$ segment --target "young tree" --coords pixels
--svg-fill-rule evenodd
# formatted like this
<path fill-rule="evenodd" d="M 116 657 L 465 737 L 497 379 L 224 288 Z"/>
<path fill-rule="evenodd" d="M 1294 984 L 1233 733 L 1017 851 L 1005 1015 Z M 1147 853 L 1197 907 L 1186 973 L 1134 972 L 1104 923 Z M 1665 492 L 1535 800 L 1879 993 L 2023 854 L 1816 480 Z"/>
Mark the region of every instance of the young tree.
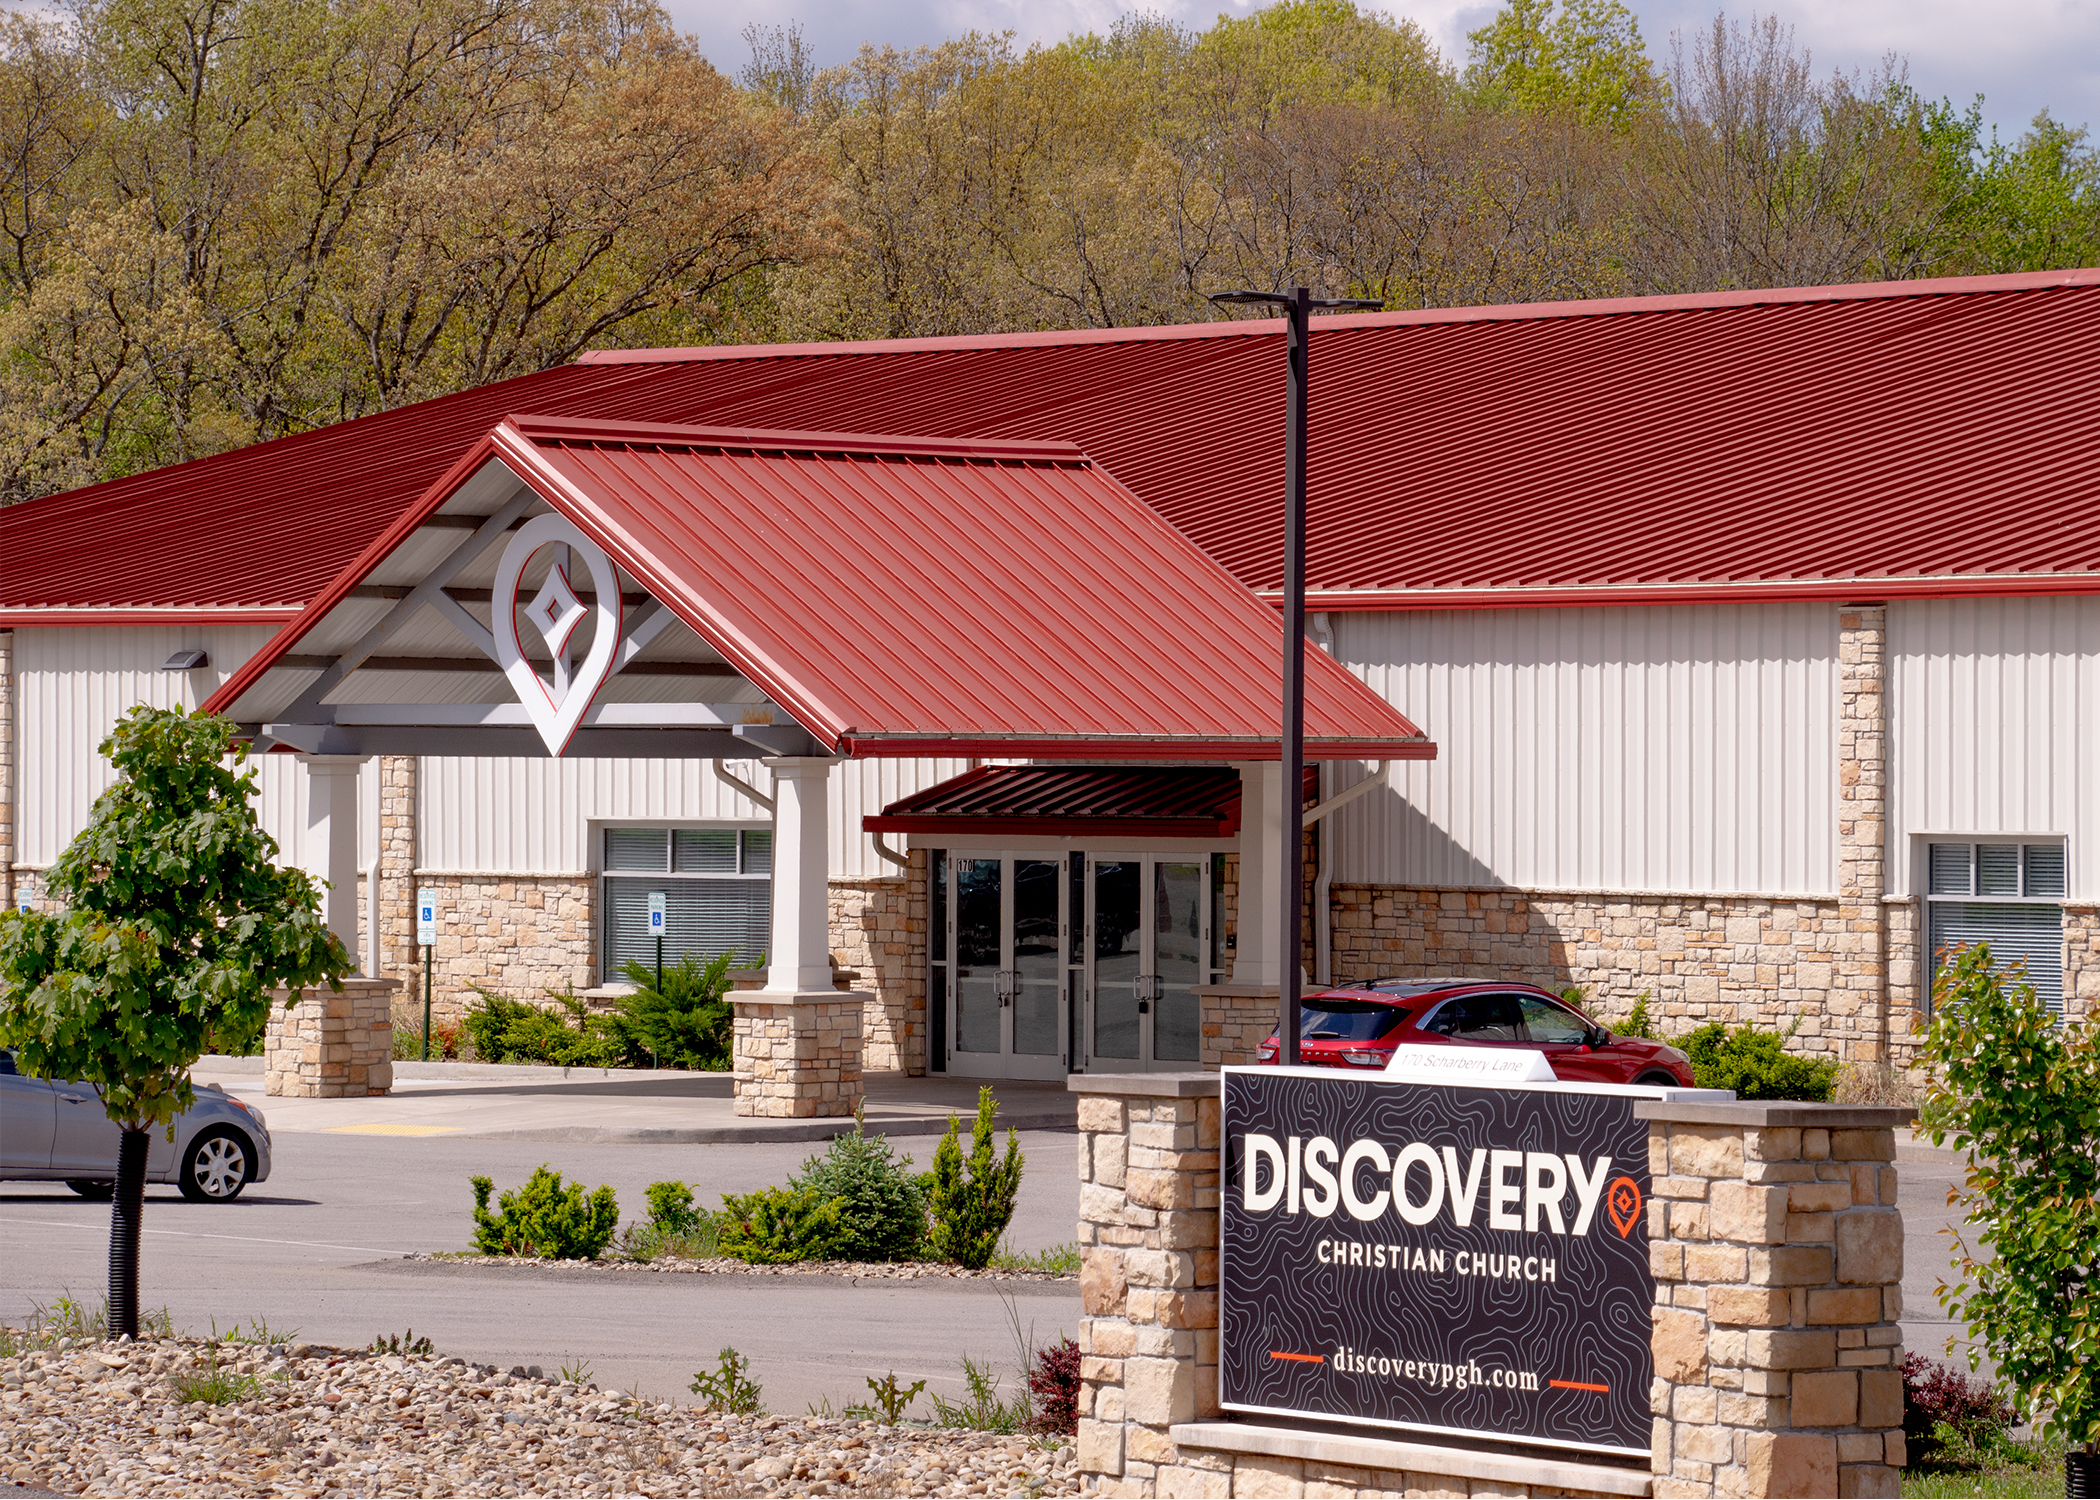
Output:
<path fill-rule="evenodd" d="M 2100 1302 L 2100 1214 L 2100 1034 L 2091 1021 L 2058 1023 L 2016 969 L 2010 983 L 1999 976 L 1986 945 L 1976 945 L 1939 969 L 1933 985 L 1932 1019 L 1920 1055 L 1933 1077 L 1923 1104 L 1921 1131 L 1934 1145 L 1950 1145 L 1970 1163 L 1958 1207 L 1975 1234 L 1974 1246 L 1957 1238 L 1954 1265 L 1961 1279 L 1939 1290 L 1950 1317 L 1968 1325 L 1972 1364 L 1987 1356 L 2007 1383 L 2021 1416 L 2069 1445 L 2093 1453 L 2100 1438 Z"/>
<path fill-rule="evenodd" d="M 100 747 L 119 777 L 95 802 L 89 822 L 49 871 L 49 887 L 66 905 L 61 915 L 11 911 L 0 917 L 0 1042 L 16 1047 L 23 1072 L 95 1085 L 122 1132 L 110 1247 L 109 1327 L 112 1333 L 137 1335 L 137 1261 L 148 1136 L 195 1102 L 189 1073 L 216 1028 L 253 1034 L 266 1020 L 272 990 L 336 983 L 354 964 L 321 918 L 314 884 L 305 873 L 273 864 L 278 847 L 255 820 L 255 773 L 238 770 L 247 753 L 224 718 L 135 706 Z"/>

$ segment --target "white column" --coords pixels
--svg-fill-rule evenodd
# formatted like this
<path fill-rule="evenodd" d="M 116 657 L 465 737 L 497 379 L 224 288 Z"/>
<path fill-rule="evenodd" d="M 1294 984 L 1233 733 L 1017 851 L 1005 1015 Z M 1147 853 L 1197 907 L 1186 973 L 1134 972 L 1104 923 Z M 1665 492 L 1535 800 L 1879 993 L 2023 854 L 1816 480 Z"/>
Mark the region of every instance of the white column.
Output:
<path fill-rule="evenodd" d="M 769 965 L 765 989 L 775 993 L 820 993 L 834 990 L 829 944 L 828 861 L 829 775 L 833 761 L 822 758 L 779 758 L 766 761 L 773 774 L 774 802 L 773 901 Z"/>
<path fill-rule="evenodd" d="M 326 883 L 319 896 L 326 925 L 338 938 L 355 961 L 359 956 L 357 887 L 358 877 L 358 775 L 364 760 L 353 756 L 300 755 L 308 771 L 303 851 L 305 868 L 319 882 Z"/>
<path fill-rule="evenodd" d="M 1242 788 L 1239 877 L 1232 984 L 1279 988 L 1280 984 L 1279 948 L 1282 917 L 1281 886 L 1282 820 L 1286 813 L 1280 761 L 1239 764 Z"/>

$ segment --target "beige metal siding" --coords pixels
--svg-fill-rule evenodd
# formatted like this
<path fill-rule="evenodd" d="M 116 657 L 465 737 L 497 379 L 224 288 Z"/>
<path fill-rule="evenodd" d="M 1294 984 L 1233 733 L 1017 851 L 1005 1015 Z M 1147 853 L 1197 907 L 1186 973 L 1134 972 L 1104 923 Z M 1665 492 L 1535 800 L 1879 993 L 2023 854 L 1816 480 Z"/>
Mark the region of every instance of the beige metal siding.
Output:
<path fill-rule="evenodd" d="M 110 784 L 113 771 L 96 749 L 118 719 L 134 704 L 193 709 L 275 633 L 270 626 L 21 628 L 16 630 L 19 864 L 49 865 L 84 825 L 95 797 Z M 264 827 L 278 840 L 285 864 L 301 863 L 305 773 L 294 756 L 271 755 L 260 758 L 258 812 Z M 377 859 L 376 778 L 362 776 L 359 867 Z M 208 652 L 209 666 L 191 674 L 158 670 L 176 650 L 200 648 Z"/>
<path fill-rule="evenodd" d="M 1361 613 L 1332 615 L 1337 656 L 1439 743 L 1438 759 L 1395 768 L 1395 792 L 1372 793 L 1338 815 L 1335 879 L 1346 882 L 1603 890 L 1744 891 L 1827 894 L 1835 889 L 1836 608 L 1817 604 L 1659 608 Z M 1363 773 L 1345 766 L 1336 777 L 1337 791 Z"/>
<path fill-rule="evenodd" d="M 2085 794 L 2095 763 L 2080 749 L 2094 745 L 2100 704 L 2100 598 L 2066 597 L 1900 603 L 1888 607 L 1892 755 L 1890 877 L 1892 890 L 1915 894 L 1919 882 L 1913 836 L 1932 834 L 2066 836 L 2070 899 L 2094 900 L 2100 890 L 2100 800 Z"/>
<path fill-rule="evenodd" d="M 711 761 L 651 760 L 572 760 L 434 757 L 424 759 L 420 776 L 422 865 L 430 869 L 516 873 L 578 872 L 593 867 L 588 835 L 593 820 L 646 822 L 691 820 L 769 823 L 771 814 L 717 779 Z M 962 770 L 961 761 L 847 762 L 831 771 L 831 873 L 841 879 L 895 873 L 860 831 L 861 816 L 908 792 Z M 770 790 L 770 775 L 759 761 L 731 762 L 729 770 L 763 790 Z"/>

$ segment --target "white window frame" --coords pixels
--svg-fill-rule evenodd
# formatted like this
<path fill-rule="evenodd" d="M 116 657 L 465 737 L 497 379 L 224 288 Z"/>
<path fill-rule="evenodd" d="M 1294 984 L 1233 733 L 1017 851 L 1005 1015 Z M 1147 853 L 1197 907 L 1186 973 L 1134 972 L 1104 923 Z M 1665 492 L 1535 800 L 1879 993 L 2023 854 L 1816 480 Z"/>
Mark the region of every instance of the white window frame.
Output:
<path fill-rule="evenodd" d="M 768 907 L 770 911 L 773 854 L 770 843 L 774 831 L 771 822 L 717 820 L 610 819 L 593 820 L 589 830 L 592 873 L 598 894 L 597 927 L 598 967 L 601 985 L 623 985 L 627 982 L 615 960 L 611 926 L 615 909 L 610 883 L 632 881 L 647 882 L 650 889 L 668 889 L 671 883 L 726 880 L 764 882 L 768 887 Z M 679 831 L 725 831 L 737 834 L 737 871 L 675 871 L 675 836 Z M 663 835 L 664 867 L 658 870 L 611 869 L 606 862 L 608 836 L 614 832 L 659 832 Z M 765 870 L 756 872 L 746 869 L 750 854 L 745 834 L 764 833 L 770 842 Z"/>
<path fill-rule="evenodd" d="M 2062 912 L 2069 899 L 2070 872 L 2067 837 L 2055 834 L 1961 833 L 1916 835 L 1921 909 L 1917 938 L 1921 951 L 1922 995 L 1920 1009 L 1930 1015 L 1932 989 L 1939 967 L 1933 939 L 1935 906 L 1966 906 L 2055 907 L 2061 932 Z M 1986 846 L 2017 849 L 2019 868 L 2019 892 L 2015 894 L 1978 894 L 1983 850 Z M 1967 892 L 1934 891 L 1932 854 L 1935 848 L 1965 845 L 1969 851 Z M 2062 881 L 2054 892 L 2036 893 L 2031 890 L 2031 850 L 2051 847 L 2058 853 L 2062 871 Z M 2054 1015 L 2062 1018 L 2068 965 L 2059 957 L 2057 995 L 2042 997 Z"/>

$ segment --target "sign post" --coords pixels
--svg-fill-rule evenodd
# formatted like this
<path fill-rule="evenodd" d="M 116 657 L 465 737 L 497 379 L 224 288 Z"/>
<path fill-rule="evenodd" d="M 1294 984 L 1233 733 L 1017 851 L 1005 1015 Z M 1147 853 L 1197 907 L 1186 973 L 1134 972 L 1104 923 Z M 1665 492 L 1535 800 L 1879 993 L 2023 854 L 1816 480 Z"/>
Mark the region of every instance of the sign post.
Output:
<path fill-rule="evenodd" d="M 649 931 L 655 941 L 655 958 L 656 990 L 660 996 L 663 991 L 663 941 L 664 937 L 666 892 L 652 892 L 649 897 Z"/>
<path fill-rule="evenodd" d="M 429 1061 L 432 1017 L 432 955 L 436 932 L 436 893 L 428 888 L 418 890 L 416 903 L 417 915 L 416 941 L 422 947 L 424 959 L 422 1061 Z"/>
<path fill-rule="evenodd" d="M 1633 1117 L 1633 1103 L 1661 1091 L 1482 1078 L 1450 1082 L 1334 1076 L 1321 1069 L 1225 1068 L 1222 1107 L 1226 1168 L 1221 1207 L 1220 1401 L 1231 1410 L 1639 1456 L 1649 1452 L 1653 1281 L 1644 1210 L 1650 1191 L 1647 1125 Z"/>

